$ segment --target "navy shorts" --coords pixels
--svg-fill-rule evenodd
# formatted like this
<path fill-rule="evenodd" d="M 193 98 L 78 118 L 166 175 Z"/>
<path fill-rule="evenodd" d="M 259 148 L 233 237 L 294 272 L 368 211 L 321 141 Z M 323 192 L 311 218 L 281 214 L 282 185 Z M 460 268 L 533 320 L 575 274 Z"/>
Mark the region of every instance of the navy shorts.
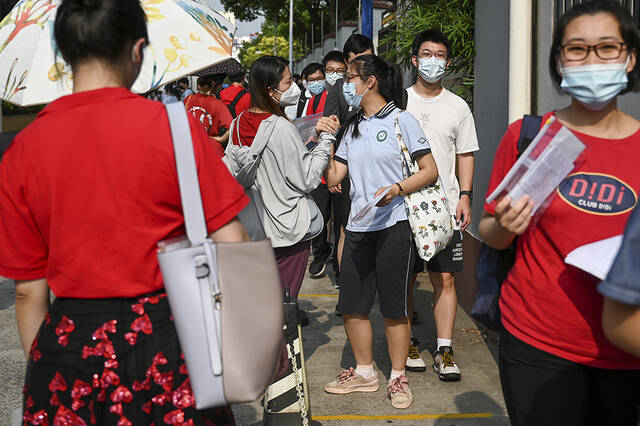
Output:
<path fill-rule="evenodd" d="M 395 319 L 408 316 L 407 301 L 409 279 L 414 266 L 416 251 L 415 245 L 408 221 L 401 221 L 386 229 L 368 232 L 352 232 L 347 229 L 341 267 L 339 299 L 337 309 L 341 314 L 357 314 L 368 315 L 374 302 L 376 293 L 379 297 L 380 311 L 384 317 Z"/>

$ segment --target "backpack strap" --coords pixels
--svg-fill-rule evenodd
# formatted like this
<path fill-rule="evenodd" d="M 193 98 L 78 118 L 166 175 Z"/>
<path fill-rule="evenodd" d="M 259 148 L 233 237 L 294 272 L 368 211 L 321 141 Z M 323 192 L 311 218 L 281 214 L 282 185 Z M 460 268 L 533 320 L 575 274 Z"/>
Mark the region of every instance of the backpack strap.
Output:
<path fill-rule="evenodd" d="M 237 104 L 246 93 L 248 93 L 249 92 L 245 89 L 242 89 L 234 98 L 231 102 L 230 105 L 231 106 L 235 109 L 235 107 Z"/>
<path fill-rule="evenodd" d="M 523 117 L 520 134 L 518 139 L 517 146 L 518 157 L 527 149 L 530 144 L 535 138 L 539 132 L 542 122 L 542 116 L 536 115 L 524 115 Z"/>

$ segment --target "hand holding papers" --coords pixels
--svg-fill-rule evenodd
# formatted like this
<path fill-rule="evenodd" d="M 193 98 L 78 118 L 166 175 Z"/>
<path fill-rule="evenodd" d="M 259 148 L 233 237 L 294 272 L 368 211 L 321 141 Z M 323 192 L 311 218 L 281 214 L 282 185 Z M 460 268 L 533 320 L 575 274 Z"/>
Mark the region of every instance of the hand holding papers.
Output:
<path fill-rule="evenodd" d="M 305 145 L 311 151 L 317 144 L 316 124 L 322 116 L 322 113 L 318 113 L 316 114 L 302 117 L 294 120 L 293 122 L 296 127 L 301 134 L 302 140 Z"/>
<path fill-rule="evenodd" d="M 353 222 L 358 222 L 367 217 L 369 213 L 382 199 L 389 192 L 391 188 L 381 193 L 371 201 L 365 205 L 365 207 L 360 210 L 353 218 Z"/>
<path fill-rule="evenodd" d="M 567 175 L 573 170 L 576 161 L 585 148 L 584 144 L 570 131 L 552 116 L 494 191 L 486 199 L 490 203 L 502 196 L 510 196 L 512 206 L 525 195 L 529 196 L 534 205 L 532 215 L 539 209 Z"/>

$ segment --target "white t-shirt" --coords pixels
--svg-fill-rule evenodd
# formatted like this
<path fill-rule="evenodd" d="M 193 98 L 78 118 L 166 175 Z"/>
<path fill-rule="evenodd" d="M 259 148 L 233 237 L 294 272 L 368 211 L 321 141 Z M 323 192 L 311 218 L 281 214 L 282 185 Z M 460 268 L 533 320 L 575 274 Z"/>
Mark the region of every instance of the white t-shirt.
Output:
<path fill-rule="evenodd" d="M 446 194 L 451 215 L 455 215 L 460 189 L 455 173 L 456 163 L 456 155 L 478 151 L 479 149 L 473 116 L 468 105 L 462 98 L 443 88 L 442 92 L 434 98 L 425 98 L 417 94 L 412 86 L 407 89 L 408 94 L 407 111 L 416 117 L 430 145 Z"/>

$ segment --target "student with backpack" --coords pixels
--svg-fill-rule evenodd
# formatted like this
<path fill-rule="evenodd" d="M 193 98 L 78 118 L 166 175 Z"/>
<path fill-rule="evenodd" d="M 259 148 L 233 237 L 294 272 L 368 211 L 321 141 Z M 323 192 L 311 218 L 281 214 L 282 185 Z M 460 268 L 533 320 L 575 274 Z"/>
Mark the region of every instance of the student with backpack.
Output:
<path fill-rule="evenodd" d="M 513 425 L 606 425 L 637 426 L 640 397 L 640 359 L 613 346 L 606 338 L 601 322 L 603 299 L 597 291 L 598 279 L 579 269 L 564 263 L 565 256 L 577 247 L 622 233 L 630 212 L 638 203 L 640 176 L 637 172 L 637 159 L 640 154 L 640 121 L 622 112 L 617 105 L 617 97 L 623 93 L 640 90 L 640 37 L 637 23 L 623 6 L 612 2 L 592 1 L 575 5 L 558 20 L 553 34 L 549 60 L 549 72 L 558 88 L 571 96 L 570 106 L 544 114 L 543 122 L 553 115 L 587 146 L 576 167 L 559 185 L 549 205 L 533 224 L 531 214 L 533 206 L 527 195 L 516 201 L 505 197 L 486 205 L 479 231 L 485 242 L 496 249 L 506 249 L 517 236 L 514 263 L 502 285 L 499 303 L 502 323 L 499 353 L 500 376 L 509 417 Z M 497 150 L 487 194 L 494 190 L 516 161 L 522 120 L 518 120 L 509 126 Z"/>
<path fill-rule="evenodd" d="M 437 179 L 438 173 L 429 144 L 417 120 L 410 113 L 397 109 L 396 104 L 402 102 L 402 89 L 401 70 L 395 65 L 390 65 L 375 55 L 362 55 L 351 59 L 343 86 L 343 97 L 356 112 L 347 122 L 342 124 L 343 139 L 325 173 L 328 186 L 336 186 L 349 174 L 352 205 L 348 223 L 341 268 L 341 281 L 338 308 L 344 319 L 345 330 L 356 361 L 356 367 L 342 371 L 338 377 L 325 385 L 324 390 L 329 393 L 340 394 L 377 391 L 379 387 L 378 373 L 374 370 L 372 347 L 372 330 L 369 314 L 377 292 L 384 322 L 391 367 L 387 393 L 394 408 L 405 409 L 411 406 L 413 399 L 405 372 L 410 333 L 408 318 L 408 295 L 409 278 L 415 262 L 416 248 L 402 196 L 423 188 Z M 399 146 L 398 131 L 401 135 L 410 155 L 419 164 L 419 171 L 404 180 L 402 155 Z M 317 126 L 334 134 L 340 125 L 336 115 L 321 119 Z M 360 220 L 357 214 L 377 196 L 383 195 L 372 213 Z M 319 139 L 323 141 L 327 137 L 324 132 Z"/>
<path fill-rule="evenodd" d="M 243 111 L 250 107 L 251 103 L 251 95 L 245 86 L 246 72 L 242 71 L 238 71 L 240 72 L 230 73 L 227 75 L 231 83 L 228 87 L 219 92 L 219 98 L 227 107 L 232 117 L 235 118 Z"/>

